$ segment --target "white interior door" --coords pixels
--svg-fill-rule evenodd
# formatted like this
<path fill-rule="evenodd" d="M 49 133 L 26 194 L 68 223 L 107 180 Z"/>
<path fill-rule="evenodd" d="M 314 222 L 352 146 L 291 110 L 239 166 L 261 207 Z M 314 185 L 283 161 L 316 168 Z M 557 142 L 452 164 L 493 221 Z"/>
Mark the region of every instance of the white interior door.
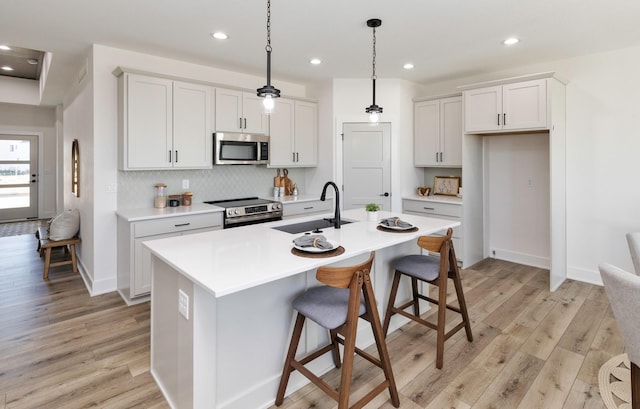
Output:
<path fill-rule="evenodd" d="M 368 203 L 376 203 L 381 206 L 381 210 L 391 210 L 391 123 L 383 123 L 373 126 L 368 123 L 344 123 L 343 128 L 343 197 L 344 209 L 362 208 Z"/>
<path fill-rule="evenodd" d="M 7 135 L 0 134 L 0 221 L 33 218 L 37 218 L 38 214 L 38 145 L 38 138 L 34 135 Z"/>

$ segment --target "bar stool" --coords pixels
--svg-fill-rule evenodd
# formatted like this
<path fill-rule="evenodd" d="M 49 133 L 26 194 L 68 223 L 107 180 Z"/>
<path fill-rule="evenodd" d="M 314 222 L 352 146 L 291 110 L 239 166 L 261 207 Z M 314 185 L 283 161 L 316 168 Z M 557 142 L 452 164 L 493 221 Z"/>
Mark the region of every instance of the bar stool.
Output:
<path fill-rule="evenodd" d="M 290 375 L 296 369 L 331 397 L 338 402 L 338 409 L 348 409 L 351 381 L 355 352 L 382 369 L 385 376 L 384 381 L 374 388 L 351 407 L 361 408 L 385 389 L 389 390 L 393 407 L 399 407 L 399 398 L 380 321 L 370 277 L 370 273 L 375 253 L 371 252 L 369 259 L 365 262 L 358 265 L 347 267 L 321 267 L 317 269 L 316 276 L 317 280 L 326 285 L 310 289 L 293 301 L 293 308 L 298 312 L 275 403 L 277 407 L 282 404 Z M 329 330 L 330 343 L 301 359 L 294 359 L 306 317 Z M 330 351 L 336 368 L 342 367 L 339 392 L 303 366 Z M 363 318 L 371 324 L 379 356 L 378 359 L 355 346 L 358 318 Z M 341 363 L 338 343 L 344 345 L 344 357 Z"/>
<path fill-rule="evenodd" d="M 413 255 L 405 256 L 395 260 L 392 265 L 395 272 L 383 327 L 383 333 L 387 333 L 391 317 L 395 314 L 399 314 L 437 331 L 437 344 L 436 367 L 441 370 L 443 364 L 444 342 L 464 326 L 469 343 L 473 341 L 472 333 L 460 278 L 460 275 L 451 238 L 453 229 L 449 228 L 445 236 L 422 236 L 418 238 L 418 246 L 433 253 L 439 253 L 439 257 L 428 255 Z M 399 307 L 394 306 L 400 280 L 403 274 L 411 278 L 412 292 L 412 299 Z M 438 315 L 436 324 L 420 318 L 419 301 L 421 299 L 438 306 Z M 418 280 L 440 287 L 437 300 L 422 294 L 418 290 Z M 462 321 L 445 334 L 446 314 L 447 308 L 462 315 Z M 446 303 L 447 287 L 447 280 L 452 278 L 456 291 L 459 308 Z M 413 314 L 404 310 L 413 305 Z"/>

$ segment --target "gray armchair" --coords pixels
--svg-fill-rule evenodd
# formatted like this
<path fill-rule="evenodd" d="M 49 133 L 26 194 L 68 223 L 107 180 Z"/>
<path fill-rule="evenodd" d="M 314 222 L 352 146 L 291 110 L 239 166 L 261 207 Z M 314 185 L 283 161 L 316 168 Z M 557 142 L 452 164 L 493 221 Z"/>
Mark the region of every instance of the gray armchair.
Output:
<path fill-rule="evenodd" d="M 636 275 L 640 275 L 640 232 L 633 232 L 631 233 L 627 233 L 626 236 L 635 272 Z"/>
<path fill-rule="evenodd" d="M 640 317 L 638 313 L 640 309 L 640 276 L 625 271 L 610 264 L 602 263 L 599 267 L 604 286 L 616 320 L 624 341 L 625 349 L 631 364 L 631 409 L 640 409 L 640 370 L 638 366 L 640 362 Z"/>

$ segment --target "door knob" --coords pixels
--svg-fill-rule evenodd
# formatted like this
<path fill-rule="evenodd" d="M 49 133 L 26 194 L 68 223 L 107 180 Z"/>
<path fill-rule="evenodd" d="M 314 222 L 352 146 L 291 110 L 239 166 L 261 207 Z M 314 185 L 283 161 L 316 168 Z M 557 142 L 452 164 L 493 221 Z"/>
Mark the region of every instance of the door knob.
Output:
<path fill-rule="evenodd" d="M 387 196 L 391 195 L 387 192 L 384 193 L 379 196 L 389 197 Z"/>

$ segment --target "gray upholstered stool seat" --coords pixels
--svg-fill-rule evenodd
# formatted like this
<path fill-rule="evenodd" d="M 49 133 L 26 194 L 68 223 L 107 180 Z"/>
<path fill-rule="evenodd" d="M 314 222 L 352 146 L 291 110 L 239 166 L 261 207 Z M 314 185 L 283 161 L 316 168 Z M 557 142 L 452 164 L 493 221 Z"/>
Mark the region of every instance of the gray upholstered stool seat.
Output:
<path fill-rule="evenodd" d="M 321 286 L 310 289 L 295 299 L 292 304 L 293 308 L 297 311 L 326 329 L 334 329 L 344 324 L 347 319 L 348 306 L 350 293 L 348 288 L 336 288 L 328 286 Z M 364 297 L 360 298 L 360 307 L 358 316 L 366 312 Z"/>
<path fill-rule="evenodd" d="M 424 281 L 432 281 L 439 277 L 440 269 L 440 263 L 439 258 L 425 255 L 410 255 L 399 258 L 393 261 L 392 268 L 405 274 L 406 275 L 417 278 Z"/>

